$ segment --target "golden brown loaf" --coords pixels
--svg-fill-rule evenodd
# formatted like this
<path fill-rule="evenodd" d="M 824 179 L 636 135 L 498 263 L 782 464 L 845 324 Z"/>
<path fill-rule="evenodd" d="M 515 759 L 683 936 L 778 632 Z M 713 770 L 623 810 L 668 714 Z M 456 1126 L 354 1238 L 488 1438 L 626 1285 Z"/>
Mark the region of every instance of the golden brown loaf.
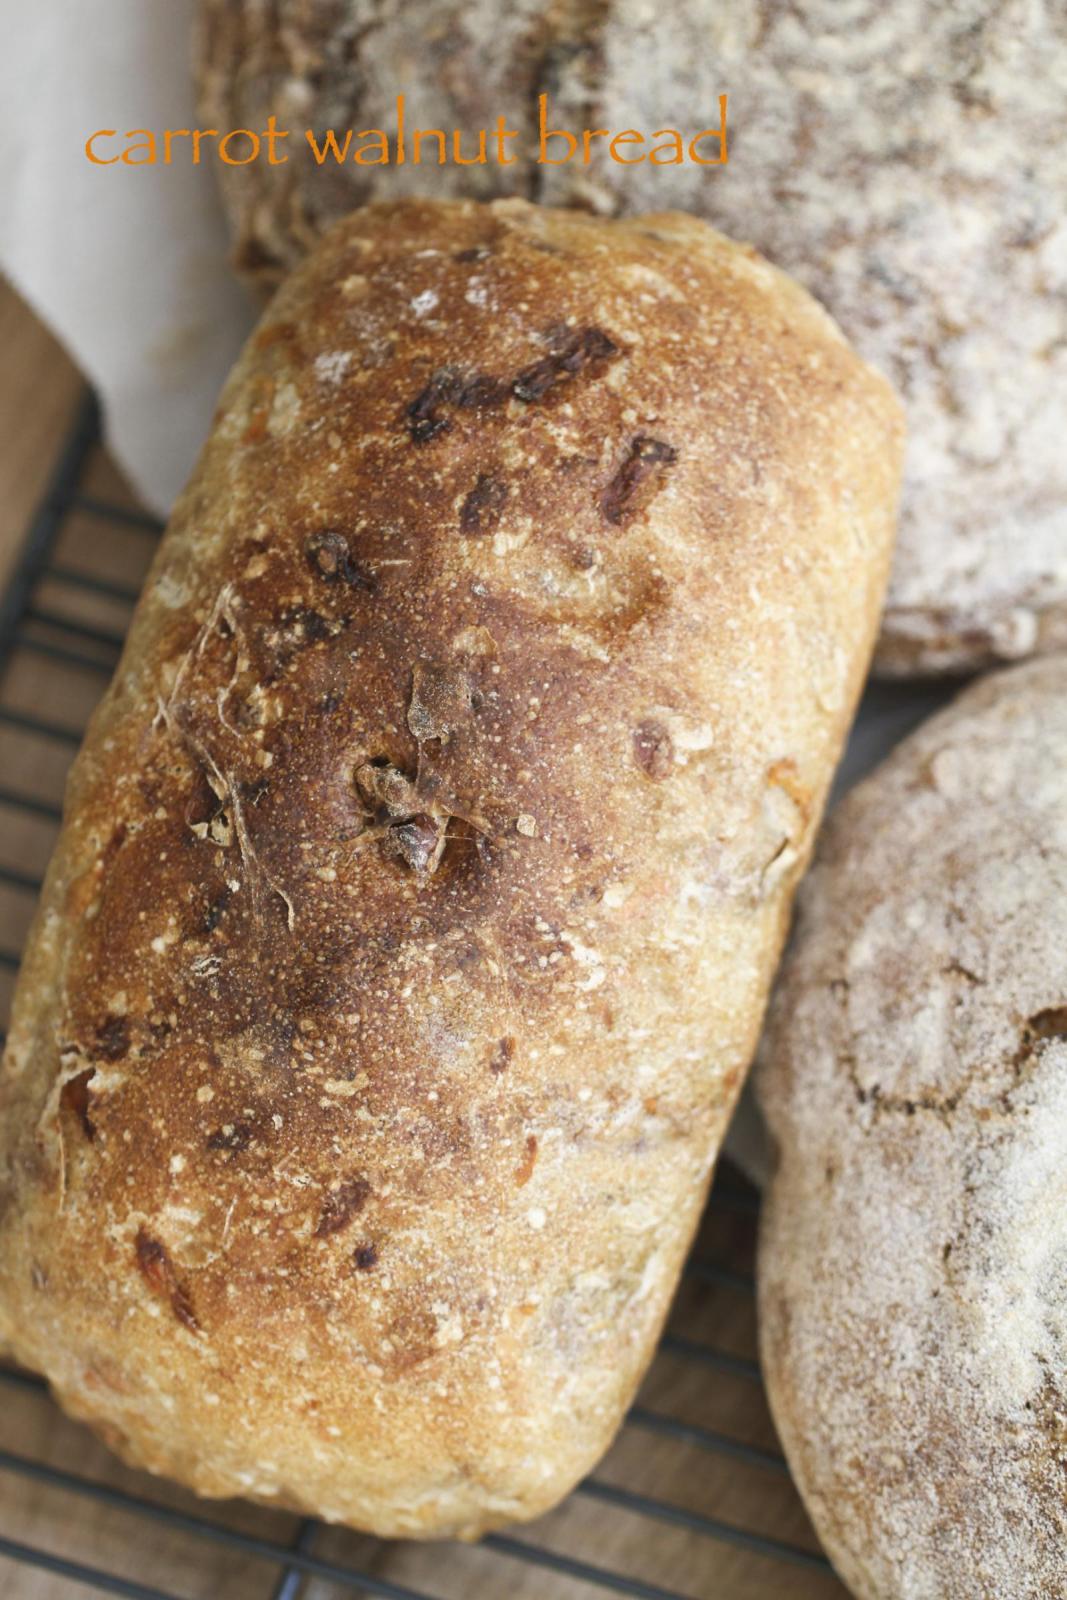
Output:
<path fill-rule="evenodd" d="M 755 256 L 681 215 L 609 224 L 528 204 L 412 203 L 368 208 L 340 224 L 279 294 L 224 391 L 215 428 L 163 543 L 120 667 L 71 778 L 66 821 L 21 979 L 1 1090 L 0 1333 L 128 1458 L 212 1495 L 249 1494 L 389 1534 L 467 1533 L 544 1510 L 592 1465 L 613 1434 L 649 1356 L 697 1216 L 718 1142 L 753 1047 L 788 908 L 868 659 L 888 562 L 902 434 L 897 403 L 805 294 Z"/>
<path fill-rule="evenodd" d="M 754 244 L 825 303 L 859 353 L 894 380 L 908 405 L 909 447 L 900 536 L 875 665 L 894 674 L 962 669 L 1067 647 L 1067 97 L 1067 6 L 1047 0 L 790 0 L 468 0 L 199 0 L 201 115 L 210 126 L 262 129 L 270 111 L 292 132 L 289 161 L 219 168 L 241 268 L 262 283 L 276 282 L 327 223 L 359 202 L 423 192 L 487 199 L 502 193 L 609 214 L 678 207 Z M 465 155 L 477 154 L 476 133 L 506 112 L 514 164 L 439 165 L 433 140 L 422 163 L 368 165 L 311 160 L 302 130 L 395 128 L 399 92 L 406 95 L 408 128 L 461 130 Z M 650 164 L 647 143 L 611 151 L 607 137 L 590 141 L 589 162 L 538 165 L 538 96 L 548 95 L 553 127 L 617 131 L 718 126 L 720 94 L 729 94 L 729 164 Z"/>
<path fill-rule="evenodd" d="M 759 1268 L 761 1339 L 769 1395 L 790 1463 L 827 1552 L 858 1600 L 1047 1600 L 1067 1594 L 1067 1290 L 1065 1236 L 1067 1161 L 1067 659 L 1054 658 L 985 679 L 913 736 L 834 813 L 800 898 L 797 933 L 772 1013 L 756 1080 L 781 1160 L 764 1211 Z"/>

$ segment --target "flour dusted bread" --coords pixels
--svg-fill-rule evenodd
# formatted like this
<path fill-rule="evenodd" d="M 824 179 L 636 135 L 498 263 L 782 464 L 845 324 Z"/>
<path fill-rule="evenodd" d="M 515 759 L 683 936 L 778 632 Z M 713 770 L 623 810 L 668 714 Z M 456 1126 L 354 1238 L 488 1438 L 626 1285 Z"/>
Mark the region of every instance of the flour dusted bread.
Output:
<path fill-rule="evenodd" d="M 128 1458 L 211 1495 L 248 1494 L 388 1534 L 468 1533 L 545 1510 L 589 1468 L 609 1441 L 650 1355 L 756 1035 L 788 908 L 867 661 L 888 561 L 901 438 L 897 403 L 806 295 L 752 254 L 679 215 L 608 224 L 528 206 L 414 202 L 366 209 L 339 225 L 278 295 L 223 394 L 213 434 L 164 540 L 120 667 L 71 778 L 65 826 L 21 977 L 1 1088 L 0 1333 Z"/>
<path fill-rule="evenodd" d="M 764 1209 L 759 1266 L 761 1341 L 769 1395 L 790 1464 L 827 1552 L 858 1600 L 1045 1600 L 1067 1593 L 1067 879 L 1067 659 L 1051 659 L 987 678 L 923 727 L 835 811 L 800 899 L 797 933 L 763 1047 L 757 1082 L 780 1162 Z"/>
<path fill-rule="evenodd" d="M 241 267 L 267 285 L 302 255 L 323 224 L 361 200 L 426 190 L 482 197 L 501 192 L 612 213 L 678 206 L 755 245 L 826 304 L 861 354 L 893 379 L 908 404 L 910 445 L 900 536 L 876 664 L 889 674 L 964 669 L 1067 645 L 1067 97 L 1067 10 L 1025 0 L 850 0 L 678 0 L 668 8 L 648 0 L 404 0 L 201 0 L 199 67 L 203 116 L 214 125 L 262 128 L 270 111 L 288 128 L 395 128 L 395 95 L 406 94 L 410 125 L 474 131 L 507 114 L 514 165 L 314 165 L 306 150 L 281 166 L 261 162 L 222 171 Z M 729 94 L 730 161 L 724 166 L 619 164 L 602 138 L 592 141 L 590 163 L 537 164 L 538 95 L 548 94 L 554 127 L 696 131 L 719 122 L 719 94 Z"/>

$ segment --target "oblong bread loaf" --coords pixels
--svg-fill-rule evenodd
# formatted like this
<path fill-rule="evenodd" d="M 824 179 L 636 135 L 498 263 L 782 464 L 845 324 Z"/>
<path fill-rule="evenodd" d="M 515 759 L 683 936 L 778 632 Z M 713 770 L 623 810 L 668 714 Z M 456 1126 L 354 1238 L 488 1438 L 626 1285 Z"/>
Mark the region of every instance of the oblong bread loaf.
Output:
<path fill-rule="evenodd" d="M 889 558 L 901 439 L 898 404 L 807 296 L 754 255 L 682 215 L 610 223 L 513 204 L 409 202 L 368 208 L 341 223 L 281 291 L 229 380 L 201 463 L 173 515 L 119 668 L 71 777 L 64 829 L 24 965 L 2 1083 L 0 1332 L 130 1459 L 212 1495 L 249 1494 L 392 1535 L 467 1532 L 538 1513 L 561 1496 L 607 1446 L 651 1353 L 758 1028 L 789 905 L 869 656 Z"/>

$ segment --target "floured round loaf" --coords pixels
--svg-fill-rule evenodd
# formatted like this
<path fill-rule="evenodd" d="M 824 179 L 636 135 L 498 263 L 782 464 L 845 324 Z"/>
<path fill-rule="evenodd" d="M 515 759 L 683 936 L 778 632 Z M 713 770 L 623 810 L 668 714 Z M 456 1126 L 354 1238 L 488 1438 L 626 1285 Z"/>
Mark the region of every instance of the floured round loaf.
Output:
<path fill-rule="evenodd" d="M 276 298 L 225 388 L 212 437 L 167 532 L 120 667 L 71 778 L 64 829 L 20 981 L 0 1100 L 0 1333 L 128 1458 L 213 1495 L 248 1494 L 388 1534 L 468 1533 L 545 1510 L 605 1449 L 650 1357 L 756 1035 L 788 908 L 867 662 L 888 564 L 901 441 L 898 403 L 803 292 L 756 257 L 691 219 L 667 214 L 618 225 L 523 204 L 414 203 L 367 208 L 337 227 Z"/>
<path fill-rule="evenodd" d="M 1023 0 L 958 0 L 936 7 L 919 0 L 675 0 L 521 0 L 504 8 L 483 0 L 201 0 L 199 63 L 202 116 L 216 126 L 263 128 L 269 111 L 294 132 L 287 164 L 256 163 L 221 170 L 242 269 L 268 285 L 300 257 L 323 225 L 360 200 L 416 192 L 484 197 L 507 194 L 612 213 L 678 206 L 755 245 L 825 303 L 861 354 L 892 378 L 909 407 L 909 452 L 900 536 L 876 665 L 889 674 L 966 669 L 1067 646 L 1067 96 L 1067 8 Z M 396 94 L 406 94 L 408 125 L 462 130 L 470 156 L 477 131 L 507 114 L 514 163 L 471 165 L 419 165 L 316 164 L 299 145 L 305 129 L 396 129 Z M 649 164 L 655 129 L 718 126 L 720 94 L 729 94 L 727 166 Z M 643 148 L 592 140 L 589 164 L 538 165 L 538 95 L 548 94 L 553 127 L 644 132 Z"/>
<path fill-rule="evenodd" d="M 797 935 L 774 1003 L 756 1081 L 779 1161 L 763 1212 L 759 1259 L 760 1338 L 768 1393 L 793 1472 L 830 1559 L 859 1600 L 1051 1600 L 1067 1587 L 1067 658 L 1052 658 L 982 680 L 915 734 L 834 812 L 799 900 Z"/>

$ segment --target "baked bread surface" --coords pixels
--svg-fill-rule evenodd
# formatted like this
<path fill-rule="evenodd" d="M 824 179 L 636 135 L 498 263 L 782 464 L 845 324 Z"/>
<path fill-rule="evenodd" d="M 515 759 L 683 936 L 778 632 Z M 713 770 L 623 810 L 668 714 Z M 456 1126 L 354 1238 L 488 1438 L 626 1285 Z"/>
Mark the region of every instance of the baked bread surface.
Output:
<path fill-rule="evenodd" d="M 858 1600 L 1046 1600 L 1067 1592 L 1067 1278 L 1064 1265 L 1067 1168 L 1067 659 L 1053 658 L 988 677 L 929 722 L 834 811 L 798 903 L 797 928 L 761 1049 L 756 1081 L 779 1161 L 763 1210 L 758 1271 L 762 1357 L 769 1397 L 792 1470 L 827 1553 Z"/>
<path fill-rule="evenodd" d="M 162 543 L 120 666 L 71 775 L 64 828 L 24 964 L 0 1089 L 0 1333 L 129 1459 L 211 1495 L 247 1494 L 388 1534 L 473 1533 L 553 1504 L 606 1448 L 651 1354 L 758 1026 L 786 915 L 868 659 L 888 564 L 901 441 L 899 409 L 886 384 L 856 360 L 824 313 L 781 274 L 692 219 L 665 214 L 618 225 L 512 204 L 414 202 L 370 207 L 340 224 L 277 296 L 223 392 L 214 430 Z"/>
<path fill-rule="evenodd" d="M 261 128 L 272 109 L 286 128 L 394 128 L 396 94 L 405 93 L 409 126 L 460 128 L 472 155 L 476 130 L 507 114 L 513 165 L 314 165 L 305 149 L 280 166 L 261 161 L 221 171 L 240 267 L 263 285 L 274 284 L 327 222 L 362 200 L 426 191 L 483 198 L 502 193 L 616 214 L 677 206 L 754 245 L 824 302 L 861 355 L 890 376 L 908 405 L 909 447 L 900 536 L 875 665 L 888 674 L 965 670 L 1067 646 L 1067 270 L 1063 217 L 1067 196 L 1067 9 L 1019 0 L 849 0 L 799 0 L 678 0 L 668 8 L 642 0 L 403 0 L 201 0 L 199 67 L 203 116 L 216 125 Z M 538 95 L 548 94 L 553 126 L 574 130 L 679 128 L 688 136 L 718 122 L 720 94 L 729 94 L 727 166 L 622 164 L 595 138 L 589 164 L 538 165 Z"/>

